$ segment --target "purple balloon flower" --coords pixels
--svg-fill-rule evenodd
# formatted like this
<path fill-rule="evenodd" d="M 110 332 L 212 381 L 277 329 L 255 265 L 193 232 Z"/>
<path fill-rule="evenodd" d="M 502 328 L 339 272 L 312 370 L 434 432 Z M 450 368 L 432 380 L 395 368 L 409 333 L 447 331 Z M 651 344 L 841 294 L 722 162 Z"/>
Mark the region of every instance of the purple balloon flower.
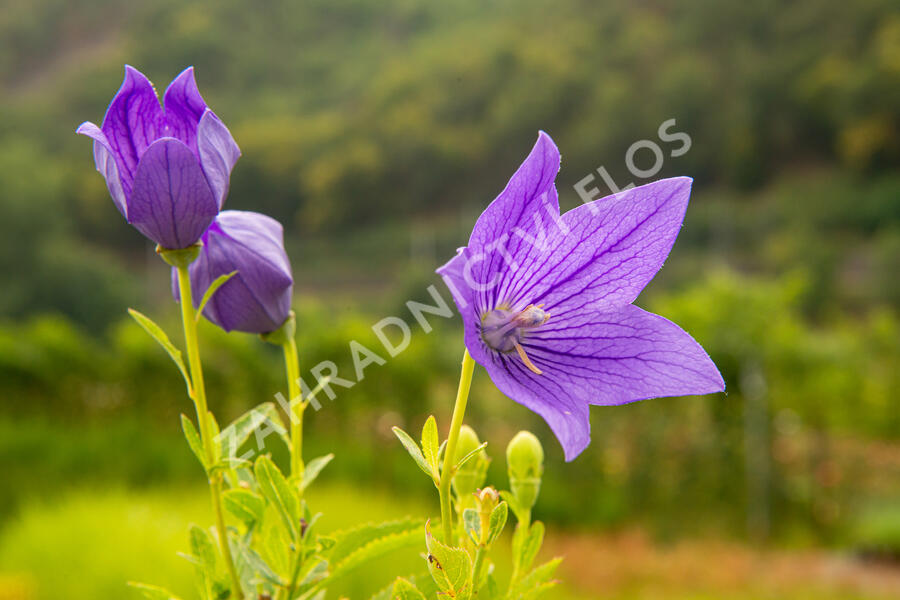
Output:
<path fill-rule="evenodd" d="M 226 331 L 234 330 L 252 333 L 269 333 L 281 327 L 288 317 L 291 307 L 293 281 L 290 263 L 283 244 L 283 228 L 278 221 L 260 213 L 230 210 L 221 212 L 202 236 L 202 247 L 198 257 L 189 267 L 194 305 L 198 307 L 202 297 L 213 281 L 223 275 L 238 271 L 212 295 L 203 312 L 205 317 Z M 177 272 L 173 267 L 173 292 L 178 302 Z"/>
<path fill-rule="evenodd" d="M 631 304 L 662 266 L 681 227 L 690 194 L 691 179 L 682 177 L 658 181 L 577 207 L 561 216 L 554 181 L 560 166 L 560 153 L 551 139 L 542 131 L 534 148 L 504 189 L 478 219 L 467 246 L 438 271 L 451 291 L 464 320 L 466 346 L 475 361 L 484 366 L 501 392 L 542 416 L 563 445 L 566 460 L 573 460 L 590 442 L 589 405 L 614 405 L 656 397 L 723 392 L 724 382 L 713 362 L 699 344 L 674 323 Z"/>
<path fill-rule="evenodd" d="M 206 105 L 197 88 L 192 67 L 183 71 L 167 88 L 162 109 L 152 83 L 136 69 L 126 65 L 124 82 L 108 108 L 101 128 L 90 122 L 83 123 L 76 131 L 93 139 L 96 168 L 104 177 L 115 204 L 126 220 L 146 236 L 168 250 L 186 248 L 197 241 L 221 209 L 228 191 L 231 170 L 241 153 L 227 128 Z"/>

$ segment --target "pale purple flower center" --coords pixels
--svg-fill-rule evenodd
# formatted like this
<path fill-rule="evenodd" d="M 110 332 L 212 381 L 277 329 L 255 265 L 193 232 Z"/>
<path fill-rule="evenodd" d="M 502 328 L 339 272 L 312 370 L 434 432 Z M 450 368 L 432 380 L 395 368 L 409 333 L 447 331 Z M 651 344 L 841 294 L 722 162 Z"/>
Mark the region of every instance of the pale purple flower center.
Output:
<path fill-rule="evenodd" d="M 485 314 L 481 320 L 481 337 L 487 345 L 498 352 L 507 353 L 517 350 L 527 331 L 542 326 L 551 317 L 540 306 L 530 305 L 520 311 L 512 311 L 501 306 Z"/>

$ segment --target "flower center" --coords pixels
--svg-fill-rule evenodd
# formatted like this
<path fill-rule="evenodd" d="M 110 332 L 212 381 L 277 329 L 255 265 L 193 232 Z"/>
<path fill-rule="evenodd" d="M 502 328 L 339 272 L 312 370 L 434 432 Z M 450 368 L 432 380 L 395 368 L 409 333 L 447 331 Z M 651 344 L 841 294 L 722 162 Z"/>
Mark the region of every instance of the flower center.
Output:
<path fill-rule="evenodd" d="M 524 335 L 527 330 L 536 328 L 546 323 L 550 316 L 540 306 L 530 305 L 523 310 L 515 312 L 499 307 L 485 314 L 481 321 L 481 336 L 485 343 L 494 350 L 503 353 L 510 353 L 515 350 L 525 365 L 536 374 L 542 374 L 540 370 L 531 362 L 521 344 Z"/>

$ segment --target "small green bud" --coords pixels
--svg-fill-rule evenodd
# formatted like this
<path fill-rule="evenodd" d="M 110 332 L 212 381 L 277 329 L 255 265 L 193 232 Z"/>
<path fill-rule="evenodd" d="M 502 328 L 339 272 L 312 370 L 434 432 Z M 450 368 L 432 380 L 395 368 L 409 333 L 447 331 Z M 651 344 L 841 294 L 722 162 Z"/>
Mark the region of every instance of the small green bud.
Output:
<path fill-rule="evenodd" d="M 489 460 L 485 451 L 481 450 L 478 454 L 461 466 L 453 477 L 452 484 L 458 498 L 462 499 L 470 496 L 485 483 Z M 456 452 L 454 458 L 456 463 L 481 445 L 480 441 L 475 431 L 467 425 L 463 425 L 460 430 Z M 460 503 L 468 505 L 469 501 Z"/>
<path fill-rule="evenodd" d="M 530 510 L 534 505 L 539 494 L 543 467 L 544 453 L 540 442 L 537 437 L 527 431 L 520 431 L 510 442 L 507 448 L 507 456 L 508 472 L 511 490 L 521 508 Z"/>

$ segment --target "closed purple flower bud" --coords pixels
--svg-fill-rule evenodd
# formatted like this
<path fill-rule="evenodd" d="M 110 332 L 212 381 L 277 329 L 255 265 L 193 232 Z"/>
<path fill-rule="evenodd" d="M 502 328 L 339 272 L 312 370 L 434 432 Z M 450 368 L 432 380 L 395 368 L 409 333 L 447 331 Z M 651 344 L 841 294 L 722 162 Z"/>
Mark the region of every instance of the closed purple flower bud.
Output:
<path fill-rule="evenodd" d="M 236 330 L 251 333 L 269 333 L 281 327 L 288 318 L 291 307 L 293 281 L 290 263 L 283 244 L 283 227 L 274 219 L 260 213 L 230 210 L 219 213 L 201 238 L 202 246 L 198 257 L 189 267 L 193 299 L 196 308 L 209 287 L 218 277 L 238 271 L 213 294 L 203 311 L 205 317 L 226 331 Z M 173 267 L 173 293 L 178 301 L 177 272 Z"/>
<path fill-rule="evenodd" d="M 142 233 L 166 249 L 182 249 L 195 244 L 221 209 L 228 191 L 231 170 L 241 153 L 227 128 L 206 105 L 197 88 L 192 67 L 183 71 L 166 89 L 163 108 L 150 81 L 136 69 L 126 65 L 124 82 L 109 106 L 101 127 L 89 122 L 83 123 L 76 131 L 93 139 L 96 168 L 104 177 L 114 202 L 126 220 Z"/>

